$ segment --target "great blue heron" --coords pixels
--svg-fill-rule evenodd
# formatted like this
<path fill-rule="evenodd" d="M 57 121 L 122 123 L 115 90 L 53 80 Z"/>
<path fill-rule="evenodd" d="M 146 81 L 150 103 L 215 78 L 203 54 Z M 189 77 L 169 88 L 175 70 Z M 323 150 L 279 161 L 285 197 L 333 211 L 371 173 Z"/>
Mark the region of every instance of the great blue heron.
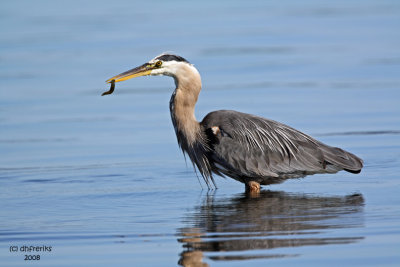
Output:
<path fill-rule="evenodd" d="M 295 178 L 318 173 L 335 173 L 341 170 L 345 170 L 352 173 L 359 173 L 363 165 L 363 161 L 353 154 L 339 148 L 328 146 L 297 130 L 278 122 L 253 115 L 230 110 L 222 110 L 211 112 L 199 123 L 196 119 L 194 113 L 195 105 L 202 87 L 200 74 L 194 66 L 182 57 L 172 54 L 164 53 L 144 64 L 106 80 L 112 85 L 110 91 L 103 94 L 111 94 L 115 83 L 136 77 L 148 75 L 166 75 L 174 78 L 176 86 L 170 101 L 170 112 L 178 143 L 184 154 L 188 155 L 193 164 L 198 169 L 209 188 L 215 185 L 213 174 L 228 176 L 245 184 L 246 191 L 255 192 L 260 191 L 260 185 L 267 185 L 281 182 L 288 178 Z"/>

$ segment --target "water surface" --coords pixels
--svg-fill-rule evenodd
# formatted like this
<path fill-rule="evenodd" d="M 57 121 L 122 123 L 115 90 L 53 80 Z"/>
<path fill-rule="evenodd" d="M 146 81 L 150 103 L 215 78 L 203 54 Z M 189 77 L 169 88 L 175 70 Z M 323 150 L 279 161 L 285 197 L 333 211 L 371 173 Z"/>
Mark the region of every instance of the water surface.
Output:
<path fill-rule="evenodd" d="M 120 0 L 112 3 L 104 1 L 69 2 L 39 1 L 14 1 L 3 3 L 0 12 L 0 75 L 2 82 L 0 92 L 0 258 L 7 267 L 34 264 L 25 262 L 24 255 L 40 255 L 40 266 L 202 266 L 263 266 L 267 264 L 317 266 L 396 266 L 400 260 L 400 178 L 400 74 L 400 4 L 396 1 L 336 1 L 331 3 L 309 0 L 294 3 L 290 1 L 218 2 L 149 1 L 140 3 Z M 233 180 L 215 177 L 219 189 L 209 192 L 179 151 L 169 115 L 168 102 L 175 83 L 168 77 L 140 78 L 118 84 L 113 95 L 105 97 L 99 95 L 109 87 L 103 82 L 110 77 L 147 61 L 164 51 L 174 51 L 195 64 L 202 76 L 203 85 L 196 111 L 199 120 L 212 110 L 233 109 L 266 117 L 288 124 L 326 143 L 349 150 L 364 159 L 365 167 L 359 176 L 343 172 L 333 175 L 316 175 L 267 187 L 257 197 L 245 195 L 243 185 Z M 51 246 L 52 250 L 33 253 L 9 251 L 24 246 Z"/>

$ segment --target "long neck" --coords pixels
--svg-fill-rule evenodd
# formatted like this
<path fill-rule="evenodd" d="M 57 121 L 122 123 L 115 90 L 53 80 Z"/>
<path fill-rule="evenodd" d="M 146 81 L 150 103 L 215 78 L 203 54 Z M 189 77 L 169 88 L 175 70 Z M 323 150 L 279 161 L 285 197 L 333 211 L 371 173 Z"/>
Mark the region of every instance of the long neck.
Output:
<path fill-rule="evenodd" d="M 170 106 L 171 116 L 179 145 L 183 151 L 185 153 L 189 156 L 194 166 L 195 164 L 210 188 L 212 182 L 215 184 L 211 174 L 212 170 L 211 165 L 206 155 L 209 148 L 207 144 L 205 135 L 201 130 L 200 124 L 196 119 L 194 113 L 196 104 L 201 88 L 201 79 L 197 70 L 191 66 L 186 66 L 179 69 L 173 76 L 175 80 L 176 88 L 170 100 Z"/>
<path fill-rule="evenodd" d="M 185 150 L 201 138 L 200 124 L 195 117 L 195 107 L 201 88 L 201 79 L 197 70 L 191 66 L 186 66 L 178 70 L 174 76 L 176 87 L 170 101 L 170 108 L 171 116 L 180 146 Z"/>

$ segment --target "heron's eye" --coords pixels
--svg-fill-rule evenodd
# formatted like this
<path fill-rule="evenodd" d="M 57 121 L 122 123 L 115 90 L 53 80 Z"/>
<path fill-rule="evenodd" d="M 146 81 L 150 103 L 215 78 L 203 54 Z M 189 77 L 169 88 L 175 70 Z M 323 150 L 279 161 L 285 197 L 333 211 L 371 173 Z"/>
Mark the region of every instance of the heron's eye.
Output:
<path fill-rule="evenodd" d="M 162 61 L 157 61 L 155 64 L 156 67 L 158 68 L 162 66 Z"/>

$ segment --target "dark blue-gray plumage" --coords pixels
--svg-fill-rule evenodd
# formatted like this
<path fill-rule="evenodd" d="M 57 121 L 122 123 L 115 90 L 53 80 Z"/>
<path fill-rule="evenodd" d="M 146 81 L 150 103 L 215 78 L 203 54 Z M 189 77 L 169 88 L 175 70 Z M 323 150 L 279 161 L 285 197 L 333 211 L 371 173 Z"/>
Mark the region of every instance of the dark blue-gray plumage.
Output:
<path fill-rule="evenodd" d="M 359 173 L 363 166 L 362 160 L 353 154 L 338 148 L 326 145 L 301 132 L 279 122 L 252 115 L 230 110 L 223 110 L 211 112 L 200 122 L 195 119 L 194 110 L 201 88 L 201 79 L 197 69 L 184 58 L 171 54 L 162 54 L 147 63 L 109 79 L 107 82 L 113 83 L 144 75 L 167 75 L 174 78 L 176 86 L 170 101 L 170 112 L 179 145 L 184 153 L 188 155 L 193 164 L 200 172 L 209 188 L 215 185 L 213 174 L 230 177 L 244 183 L 249 191 L 259 191 L 261 185 L 279 183 L 289 178 L 295 178 L 318 173 L 334 173 L 341 170 L 345 170 L 352 173 Z"/>
<path fill-rule="evenodd" d="M 222 110 L 209 113 L 203 120 L 201 124 L 208 138 L 208 144 L 211 148 L 208 157 L 210 158 L 212 171 L 226 175 L 244 183 L 254 181 L 264 185 L 282 182 L 284 179 L 302 177 L 310 174 L 323 173 L 334 173 L 340 170 L 344 170 L 355 173 L 359 173 L 362 167 L 362 161 L 354 155 L 339 148 L 328 146 L 299 131 L 281 123 L 252 115 L 228 110 Z M 216 127 L 217 132 L 213 131 L 211 127 Z"/>

